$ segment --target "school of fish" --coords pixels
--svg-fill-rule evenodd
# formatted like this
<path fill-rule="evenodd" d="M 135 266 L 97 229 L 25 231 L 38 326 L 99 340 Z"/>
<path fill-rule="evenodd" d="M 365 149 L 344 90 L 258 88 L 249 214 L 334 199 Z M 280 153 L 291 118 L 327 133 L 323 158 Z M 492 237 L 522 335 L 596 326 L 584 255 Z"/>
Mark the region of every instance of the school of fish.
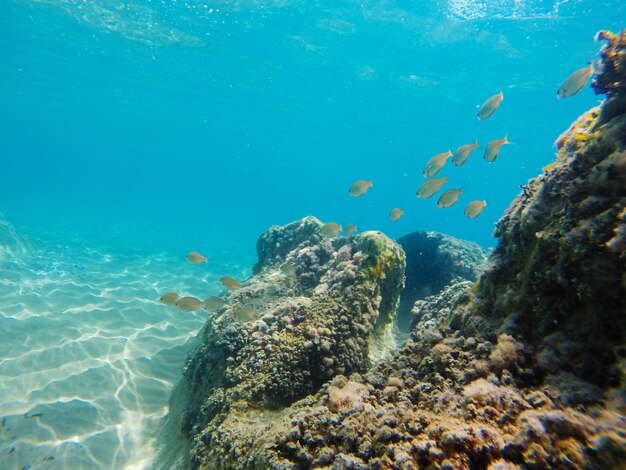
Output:
<path fill-rule="evenodd" d="M 444 167 L 451 157 L 455 167 L 461 166 L 466 163 L 473 151 L 480 146 L 477 139 L 473 143 L 469 143 L 459 146 L 454 153 L 450 150 L 437 154 L 427 161 L 423 171 L 423 177 L 430 178 L 417 189 L 416 196 L 420 199 L 428 199 L 440 191 L 444 184 L 449 182 L 449 176 L 434 178 Z M 203 300 L 190 296 L 181 297 L 175 292 L 168 292 L 159 299 L 160 303 L 178 308 L 181 312 L 190 312 L 203 309 L 209 312 L 215 312 L 227 306 L 231 307 L 231 315 L 234 320 L 240 322 L 251 321 L 259 316 L 255 307 L 250 305 L 230 305 L 227 300 L 215 296 L 211 296 Z M 569 98 L 582 90 L 594 72 L 593 64 L 589 65 L 574 72 L 565 80 L 557 92 L 557 99 Z M 350 223 L 344 228 L 336 222 L 328 222 L 320 227 L 319 233 L 322 238 L 331 239 L 339 236 L 343 230 L 345 237 L 351 237 L 357 230 L 357 226 Z M 482 122 L 494 115 L 505 98 L 501 89 L 498 94 L 491 96 L 479 108 L 477 119 Z M 483 156 L 485 161 L 492 163 L 497 159 L 503 146 L 511 143 L 506 134 L 503 138 L 491 140 L 487 143 Z M 464 192 L 463 187 L 448 189 L 437 200 L 437 208 L 448 208 L 454 206 Z M 464 208 L 464 215 L 471 219 L 478 217 L 487 205 L 487 200 L 473 200 Z M 373 185 L 372 181 L 358 180 L 347 190 L 352 197 L 359 198 L 366 194 Z M 244 287 L 235 278 L 224 276 L 218 280 L 226 290 L 236 290 Z M 208 258 L 195 250 L 186 255 L 187 262 L 192 265 L 208 263 Z M 279 267 L 280 272 L 289 279 L 295 279 L 297 275 L 293 264 L 286 262 Z M 394 207 L 389 214 L 389 218 L 396 223 L 405 213 L 403 209 Z"/>

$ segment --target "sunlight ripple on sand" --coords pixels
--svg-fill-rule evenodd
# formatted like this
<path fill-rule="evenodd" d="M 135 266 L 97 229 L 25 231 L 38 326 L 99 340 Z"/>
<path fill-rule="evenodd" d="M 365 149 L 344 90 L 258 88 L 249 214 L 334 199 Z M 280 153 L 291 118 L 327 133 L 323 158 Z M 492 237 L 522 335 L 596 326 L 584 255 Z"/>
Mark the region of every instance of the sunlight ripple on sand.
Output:
<path fill-rule="evenodd" d="M 155 302 L 163 293 L 184 286 L 190 295 L 217 295 L 221 288 L 215 274 L 204 272 L 200 275 L 173 257 L 120 256 L 101 252 L 93 247 L 50 245 L 31 251 L 29 260 L 21 262 L 0 258 L 3 278 L 0 282 L 0 331 L 4 332 L 0 346 L 0 415 L 5 424 L 0 427 L 0 468 L 34 467 L 44 464 L 56 468 L 145 468 L 149 466 L 159 418 L 166 414 L 170 391 L 181 370 L 193 338 L 207 317 L 207 312 L 183 313 Z M 223 264 L 215 267 L 218 272 L 237 272 L 232 265 Z"/>

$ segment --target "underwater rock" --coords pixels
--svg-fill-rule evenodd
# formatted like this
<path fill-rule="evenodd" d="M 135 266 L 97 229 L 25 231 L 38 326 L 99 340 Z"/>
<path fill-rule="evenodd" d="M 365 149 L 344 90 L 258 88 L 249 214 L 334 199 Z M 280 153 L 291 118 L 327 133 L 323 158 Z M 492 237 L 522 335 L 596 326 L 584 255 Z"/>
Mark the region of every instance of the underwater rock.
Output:
<path fill-rule="evenodd" d="M 623 149 L 626 139 L 626 106 L 620 109 L 620 115 L 603 125 L 604 106 L 583 114 L 557 141 L 557 159 L 544 173 L 528 183 L 497 224 L 496 236 L 500 239 L 476 292 L 476 305 L 469 308 L 462 322 L 464 330 L 488 332 L 494 336 L 503 331 L 519 337 L 536 350 L 543 363 L 559 362 L 559 367 L 603 388 L 617 383 L 618 375 L 613 367 L 618 358 L 616 354 L 626 340 L 626 324 L 623 319 L 626 308 L 626 258 L 622 239 L 626 201 L 626 154 Z M 541 343 L 557 332 L 562 338 L 560 347 L 547 351 Z M 558 355 L 566 342 L 572 344 L 567 354 L 547 360 L 548 354 Z"/>
<path fill-rule="evenodd" d="M 405 257 L 401 247 L 380 232 L 366 232 L 351 238 L 322 239 L 318 234 L 321 221 L 310 217 L 283 227 L 272 227 L 258 242 L 259 260 L 255 268 L 256 274 L 239 289 L 228 292 L 229 304 L 210 317 L 199 335 L 199 345 L 189 358 L 181 380 L 172 397 L 172 409 L 164 440 L 172 439 L 171 434 L 182 431 L 181 439 L 192 452 L 191 465 L 218 469 L 225 461 L 235 466 L 242 454 L 251 451 L 256 442 L 255 429 L 263 429 L 264 414 L 275 415 L 293 402 L 316 392 L 335 375 L 365 371 L 391 347 L 391 330 L 400 294 L 404 284 Z M 162 455 L 165 468 L 184 461 L 185 452 L 169 455 L 167 449 Z M 237 320 L 237 311 L 253 306 L 256 317 L 244 322 Z M 293 265 L 293 275 L 279 269 L 285 262 Z M 236 441 L 243 447 L 232 447 Z M 350 383 L 346 392 L 355 388 Z M 249 430 L 241 429 L 242 421 Z"/>
<path fill-rule="evenodd" d="M 319 233 L 321 225 L 320 221 L 311 215 L 302 219 L 293 222 L 284 226 L 272 226 L 258 238 L 256 247 L 258 260 L 253 269 L 253 274 L 259 274 L 263 269 L 279 262 L 284 262 L 288 253 L 303 243 L 314 244 L 323 238 Z"/>
<path fill-rule="evenodd" d="M 460 240 L 445 234 L 434 232 L 415 232 L 402 237 L 397 240 L 404 250 L 407 258 L 406 281 L 406 286 L 401 295 L 398 317 L 400 327 L 411 322 L 411 315 L 415 302 L 440 293 L 445 288 L 462 280 L 475 282 L 481 273 L 487 261 L 486 253 L 478 244 L 464 240 Z"/>

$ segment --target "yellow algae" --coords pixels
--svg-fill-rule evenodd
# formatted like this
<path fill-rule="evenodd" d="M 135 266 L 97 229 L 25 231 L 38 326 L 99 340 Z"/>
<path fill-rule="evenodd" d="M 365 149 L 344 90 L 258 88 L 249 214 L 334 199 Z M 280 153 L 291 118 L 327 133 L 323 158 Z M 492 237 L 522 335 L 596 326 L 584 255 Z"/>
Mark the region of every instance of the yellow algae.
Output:
<path fill-rule="evenodd" d="M 545 173 L 547 173 L 555 167 L 557 162 L 553 162 L 546 165 L 542 168 L 542 171 Z"/>
<path fill-rule="evenodd" d="M 423 175 L 426 179 L 436 175 L 444 166 L 448 158 L 452 156 L 451 150 L 446 151 L 448 152 L 443 152 L 436 155 L 429 160 L 425 167 L 423 171 Z"/>
<path fill-rule="evenodd" d="M 239 289 L 244 287 L 235 280 L 232 277 L 226 276 L 219 278 L 219 282 L 225 287 L 229 289 Z"/>
<path fill-rule="evenodd" d="M 369 188 L 373 186 L 372 181 L 359 180 L 353 184 L 349 190 L 350 194 L 355 197 L 359 197 L 366 193 Z"/>

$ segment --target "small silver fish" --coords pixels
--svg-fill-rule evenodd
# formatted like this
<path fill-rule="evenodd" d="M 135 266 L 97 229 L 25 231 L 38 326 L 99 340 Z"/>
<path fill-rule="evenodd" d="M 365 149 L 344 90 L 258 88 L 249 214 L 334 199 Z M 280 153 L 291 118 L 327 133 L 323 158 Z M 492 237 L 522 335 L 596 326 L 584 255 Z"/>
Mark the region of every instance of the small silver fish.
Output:
<path fill-rule="evenodd" d="M 428 198 L 430 197 L 439 191 L 444 183 L 448 182 L 448 176 L 441 178 L 434 178 L 422 184 L 418 190 L 416 194 L 418 198 Z"/>
<path fill-rule="evenodd" d="M 213 312 L 218 310 L 224 306 L 229 304 L 228 303 L 228 302 L 218 297 L 212 296 L 207 298 L 206 298 L 203 303 L 204 303 L 204 309 L 210 312 Z"/>
<path fill-rule="evenodd" d="M 499 154 L 501 147 L 506 144 L 511 144 L 508 140 L 508 136 L 506 136 L 502 139 L 494 140 L 488 142 L 484 155 L 484 159 L 489 162 L 494 162 L 497 158 Z"/>
<path fill-rule="evenodd" d="M 500 105 L 503 100 L 503 94 L 500 89 L 500 92 L 486 100 L 480 108 L 478 114 L 478 120 L 482 121 L 488 118 L 493 115 Z"/>
<path fill-rule="evenodd" d="M 296 277 L 296 273 L 294 265 L 290 262 L 285 262 L 280 266 L 280 270 L 285 276 L 290 277 Z"/>
<path fill-rule="evenodd" d="M 176 307 L 180 310 L 184 312 L 188 312 L 198 310 L 205 307 L 205 303 L 193 297 L 182 297 L 175 303 Z"/>
<path fill-rule="evenodd" d="M 353 224 L 349 223 L 344 231 L 345 236 L 349 238 L 350 237 L 357 231 L 357 226 Z"/>
<path fill-rule="evenodd" d="M 472 144 L 468 144 L 460 146 L 455 152 L 453 156 L 453 162 L 455 166 L 460 166 L 464 164 L 469 157 L 472 151 L 478 147 L 478 139 Z"/>
<path fill-rule="evenodd" d="M 566 79 L 557 92 L 557 99 L 560 99 L 573 96 L 579 92 L 585 85 L 594 71 L 592 63 L 587 67 L 581 68 L 573 73 Z"/>
<path fill-rule="evenodd" d="M 403 209 L 395 208 L 390 212 L 389 216 L 391 220 L 395 222 L 396 221 L 400 219 L 404 213 Z"/>
<path fill-rule="evenodd" d="M 180 297 L 179 296 L 176 292 L 169 292 L 161 297 L 159 300 L 160 303 L 171 306 L 174 306 L 177 301 L 178 301 Z"/>
<path fill-rule="evenodd" d="M 233 315 L 236 320 L 243 323 L 253 320 L 257 317 L 257 311 L 255 307 L 250 306 L 246 306 L 238 309 L 233 312 Z"/>
<path fill-rule="evenodd" d="M 437 205 L 440 208 L 448 208 L 454 205 L 458 200 L 460 196 L 463 192 L 463 189 L 451 189 L 445 192 L 438 200 Z"/>
<path fill-rule="evenodd" d="M 342 226 L 334 222 L 330 222 L 320 227 L 320 234 L 325 238 L 332 238 L 337 237 L 342 230 Z"/>
<path fill-rule="evenodd" d="M 445 164 L 448 158 L 452 156 L 452 153 L 449 149 L 449 151 L 437 154 L 429 160 L 425 167 L 423 171 L 423 175 L 426 179 L 436 175 L 441 169 Z"/>
<path fill-rule="evenodd" d="M 488 202 L 476 200 L 469 203 L 465 209 L 464 214 L 469 218 L 475 218 L 479 216 L 482 212 L 487 203 Z"/>

